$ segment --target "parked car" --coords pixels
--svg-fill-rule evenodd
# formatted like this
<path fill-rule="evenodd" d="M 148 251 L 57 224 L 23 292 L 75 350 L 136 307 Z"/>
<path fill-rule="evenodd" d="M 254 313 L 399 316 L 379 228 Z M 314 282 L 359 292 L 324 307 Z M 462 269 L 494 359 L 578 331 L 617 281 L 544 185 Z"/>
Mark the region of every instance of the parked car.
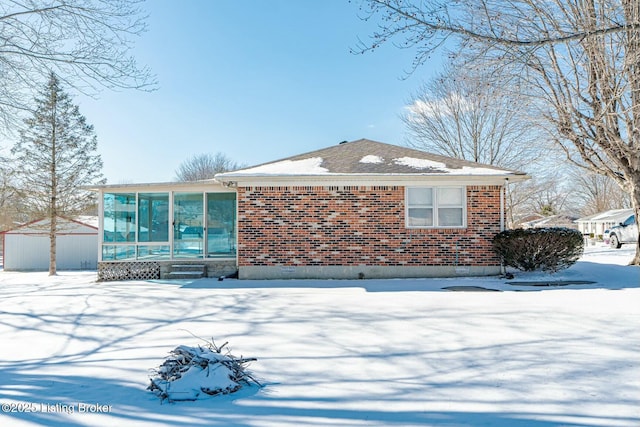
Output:
<path fill-rule="evenodd" d="M 622 244 L 629 243 L 638 243 L 638 227 L 635 220 L 635 216 L 631 215 L 623 222 L 616 226 L 613 226 L 609 231 L 609 243 L 612 248 L 620 248 Z"/>

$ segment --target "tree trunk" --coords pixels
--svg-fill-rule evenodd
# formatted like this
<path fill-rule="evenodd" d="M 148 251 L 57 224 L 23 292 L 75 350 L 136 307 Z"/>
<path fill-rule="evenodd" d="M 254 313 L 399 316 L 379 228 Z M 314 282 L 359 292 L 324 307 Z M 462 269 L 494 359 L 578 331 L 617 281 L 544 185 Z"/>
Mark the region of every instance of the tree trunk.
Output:
<path fill-rule="evenodd" d="M 50 246 L 49 272 L 50 277 L 57 274 L 56 263 L 56 239 L 57 221 L 57 217 L 55 214 L 50 217 L 50 228 L 49 232 Z"/>
<path fill-rule="evenodd" d="M 630 146 L 635 147 L 635 153 L 632 149 L 628 159 L 631 171 L 625 171 L 630 187 L 632 206 L 634 210 L 636 223 L 639 233 L 635 256 L 630 265 L 640 265 L 640 152 L 637 151 L 640 149 L 640 31 L 637 30 L 628 32 L 627 41 L 625 46 L 626 52 L 625 58 L 627 63 L 626 72 L 629 81 L 631 102 L 633 110 L 631 112 L 631 123 Z M 626 23 L 637 23 L 640 18 L 640 3 L 636 0 L 622 0 Z"/>
<path fill-rule="evenodd" d="M 50 174 L 51 190 L 49 211 L 50 223 L 50 234 L 49 232 L 50 244 L 49 277 L 57 274 L 56 265 L 56 245 L 58 201 L 57 200 L 58 193 L 57 170 L 57 157 L 58 153 L 57 140 L 57 117 L 58 95 L 55 87 L 52 87 L 51 96 L 52 105 L 51 120 L 51 157 Z"/>
<path fill-rule="evenodd" d="M 633 188 L 632 201 L 632 206 L 634 210 L 635 216 L 636 225 L 638 226 L 638 240 L 636 243 L 636 250 L 635 255 L 630 265 L 635 265 L 640 266 L 640 170 L 629 180 L 634 184 Z"/>

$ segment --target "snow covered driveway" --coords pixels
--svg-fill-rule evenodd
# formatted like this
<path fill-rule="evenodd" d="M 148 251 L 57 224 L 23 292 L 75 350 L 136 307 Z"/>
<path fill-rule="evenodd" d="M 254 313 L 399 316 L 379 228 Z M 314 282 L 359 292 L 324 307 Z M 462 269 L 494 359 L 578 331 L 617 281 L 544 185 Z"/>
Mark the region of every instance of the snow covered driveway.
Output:
<path fill-rule="evenodd" d="M 630 259 L 630 248 L 618 251 L 596 246 L 575 267 L 552 277 L 561 280 L 593 280 L 597 284 L 549 289 L 514 287 L 496 278 L 421 280 L 341 281 L 253 281 L 95 282 L 95 273 L 64 273 L 50 278 L 44 273 L 0 273 L 0 425 L 5 426 L 318 426 L 640 426 L 640 269 L 623 265 Z M 176 345 L 198 345 L 193 335 L 221 343 L 228 340 L 234 354 L 259 358 L 250 368 L 266 386 L 246 388 L 234 394 L 197 402 L 163 403 L 147 390 L 149 374 Z M 443 292 L 443 286 L 479 286 L 507 292 Z M 533 274 L 516 277 L 536 281 L 550 276 Z"/>

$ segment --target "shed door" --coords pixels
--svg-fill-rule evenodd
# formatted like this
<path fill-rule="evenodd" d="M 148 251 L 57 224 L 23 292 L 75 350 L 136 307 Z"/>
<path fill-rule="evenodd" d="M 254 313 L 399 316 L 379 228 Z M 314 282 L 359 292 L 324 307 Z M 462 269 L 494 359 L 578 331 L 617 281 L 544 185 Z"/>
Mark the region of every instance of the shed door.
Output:
<path fill-rule="evenodd" d="M 29 234 L 7 234 L 5 238 L 5 250 L 4 269 L 8 271 L 12 270 L 37 271 L 48 270 L 49 262 L 49 239 L 47 235 Z"/>

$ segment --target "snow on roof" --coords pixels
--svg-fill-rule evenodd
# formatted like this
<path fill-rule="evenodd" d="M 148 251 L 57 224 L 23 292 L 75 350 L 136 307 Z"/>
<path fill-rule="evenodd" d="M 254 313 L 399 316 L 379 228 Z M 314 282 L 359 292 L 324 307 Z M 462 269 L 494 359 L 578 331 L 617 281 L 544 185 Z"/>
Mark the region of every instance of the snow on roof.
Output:
<path fill-rule="evenodd" d="M 218 174 L 215 178 L 225 181 L 240 177 L 313 176 L 419 176 L 431 175 L 438 176 L 448 175 L 457 176 L 512 176 L 519 180 L 528 178 L 524 173 L 425 152 L 411 148 L 397 146 L 363 139 L 337 145 L 244 169 Z"/>
<path fill-rule="evenodd" d="M 497 175 L 512 174 L 513 172 L 507 170 L 486 168 L 480 167 L 472 167 L 464 166 L 460 169 L 451 169 L 448 171 L 456 173 L 460 175 Z"/>
<path fill-rule="evenodd" d="M 595 217 L 594 219 L 599 220 L 624 220 L 629 216 L 633 214 L 633 209 L 618 209 L 616 210 L 609 211 Z"/>
<path fill-rule="evenodd" d="M 271 175 L 319 175 L 329 173 L 328 169 L 321 166 L 324 158 L 318 157 L 309 158 L 300 160 L 284 160 L 277 162 L 262 165 L 242 170 L 242 174 Z M 233 175 L 235 172 L 229 172 L 224 175 Z"/>
<path fill-rule="evenodd" d="M 326 168 L 321 166 L 324 158 L 318 157 L 311 158 L 296 160 L 284 160 L 241 170 L 237 174 L 248 175 L 331 175 L 332 173 Z M 443 163 L 425 159 L 406 157 L 392 159 L 393 163 L 398 165 L 405 166 L 418 170 L 426 170 L 426 172 L 439 173 L 451 173 L 459 175 L 494 175 L 509 174 L 513 173 L 512 171 L 479 167 L 474 167 L 464 166 L 461 168 L 449 168 Z M 373 164 L 381 164 L 385 160 L 379 156 L 373 155 L 366 155 L 360 161 L 360 163 Z M 235 172 L 229 172 L 224 175 L 232 176 Z"/>
<path fill-rule="evenodd" d="M 98 216 L 80 216 L 73 218 L 67 218 L 62 216 L 58 216 L 57 225 L 57 231 L 61 233 L 72 233 L 80 231 L 85 232 L 87 227 L 96 231 L 98 228 Z M 41 218 L 18 225 L 13 228 L 1 231 L 0 233 L 9 234 L 34 233 L 48 232 L 50 225 L 50 218 Z"/>
<path fill-rule="evenodd" d="M 382 157 L 375 155 L 366 155 L 360 159 L 360 163 L 371 164 L 380 164 L 384 162 L 384 160 Z"/>
<path fill-rule="evenodd" d="M 633 215 L 633 209 L 613 209 L 584 217 L 577 219 L 576 222 L 620 222 L 625 220 L 631 215 Z"/>
<path fill-rule="evenodd" d="M 414 158 L 410 157 L 394 158 L 393 163 L 400 165 L 407 166 L 416 169 L 438 169 L 443 171 L 447 169 L 446 164 L 426 159 Z"/>
<path fill-rule="evenodd" d="M 450 168 L 444 163 L 426 159 L 407 157 L 393 159 L 393 163 L 400 165 L 411 167 L 417 169 L 431 169 L 435 171 L 449 173 L 454 173 L 460 175 L 493 175 L 508 174 L 512 173 L 511 171 L 489 168 L 464 166 L 461 168 Z"/>

